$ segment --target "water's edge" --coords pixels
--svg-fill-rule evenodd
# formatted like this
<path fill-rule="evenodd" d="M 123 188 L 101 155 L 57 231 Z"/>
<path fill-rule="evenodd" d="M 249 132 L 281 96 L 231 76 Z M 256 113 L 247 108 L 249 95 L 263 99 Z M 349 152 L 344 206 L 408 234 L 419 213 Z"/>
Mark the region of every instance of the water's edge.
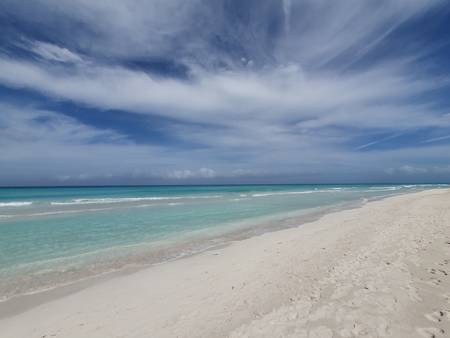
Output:
<path fill-rule="evenodd" d="M 351 201 L 321 208 L 318 210 L 313 209 L 305 213 L 298 216 L 290 216 L 278 219 L 260 226 L 254 226 L 247 228 L 241 228 L 225 233 L 220 237 L 200 238 L 201 241 L 207 240 L 212 245 L 207 245 L 199 249 L 188 252 L 166 259 L 149 263 L 143 262 L 140 264 L 128 264 L 116 270 L 104 272 L 100 274 L 91 275 L 84 278 L 53 286 L 48 288 L 14 296 L 0 302 L 0 319 L 13 316 L 45 303 L 80 291 L 95 284 L 103 282 L 119 276 L 129 275 L 156 265 L 168 263 L 172 261 L 189 257 L 212 250 L 216 250 L 223 247 L 230 245 L 234 242 L 243 240 L 268 233 L 292 228 L 301 227 L 302 225 L 316 221 L 326 215 L 347 210 L 360 208 L 368 203 L 375 201 L 407 194 L 412 194 L 427 190 L 431 191 L 432 189 L 423 189 L 421 190 L 400 192 L 395 194 L 373 197 L 364 201 Z"/>

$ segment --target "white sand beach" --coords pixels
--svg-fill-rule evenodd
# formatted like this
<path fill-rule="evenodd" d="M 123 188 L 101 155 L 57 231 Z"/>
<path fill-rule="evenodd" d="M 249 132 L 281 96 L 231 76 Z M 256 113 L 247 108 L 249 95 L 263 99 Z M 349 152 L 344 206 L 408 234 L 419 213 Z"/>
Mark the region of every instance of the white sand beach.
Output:
<path fill-rule="evenodd" d="M 450 337 L 450 213 L 450 190 L 443 189 L 403 195 L 368 203 L 360 208 L 336 212 L 296 228 L 282 230 L 235 242 L 228 246 L 97 282 L 76 292 L 48 299 L 20 312 L 3 309 L 3 316 L 0 320 L 0 334 L 1 338 L 97 337 L 318 337 Z"/>

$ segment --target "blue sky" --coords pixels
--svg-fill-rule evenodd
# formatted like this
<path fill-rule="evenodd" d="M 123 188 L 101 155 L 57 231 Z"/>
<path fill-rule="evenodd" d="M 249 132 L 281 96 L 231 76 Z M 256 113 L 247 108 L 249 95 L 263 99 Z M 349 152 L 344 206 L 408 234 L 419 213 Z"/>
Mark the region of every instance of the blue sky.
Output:
<path fill-rule="evenodd" d="M 443 0 L 328 0 L 97 0 L 40 0 L 32 1 L 2 0 L 0 7 L 0 185 L 172 184 L 209 183 L 450 182 L 450 4 Z"/>

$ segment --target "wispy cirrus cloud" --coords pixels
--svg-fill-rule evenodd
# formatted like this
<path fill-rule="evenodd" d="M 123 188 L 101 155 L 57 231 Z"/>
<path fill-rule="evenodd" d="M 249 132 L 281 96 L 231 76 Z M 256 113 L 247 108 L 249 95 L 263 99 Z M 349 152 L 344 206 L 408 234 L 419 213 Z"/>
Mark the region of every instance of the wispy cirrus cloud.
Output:
<path fill-rule="evenodd" d="M 39 41 L 31 42 L 30 50 L 39 56 L 46 60 L 52 61 L 63 62 L 76 63 L 84 61 L 79 55 L 71 51 L 66 48 L 60 47 L 56 45 Z"/>
<path fill-rule="evenodd" d="M 8 147 L 14 144 L 29 143 L 48 143 L 73 144 L 106 143 L 126 142 L 126 136 L 112 130 L 102 129 L 98 129 L 81 123 L 74 119 L 53 111 L 39 109 L 29 106 L 24 106 L 20 108 L 14 105 L 0 104 L 0 127 L 2 131 L 0 142 L 4 147 Z"/>
<path fill-rule="evenodd" d="M 450 139 L 450 135 L 446 135 L 444 136 L 436 137 L 428 139 L 422 142 L 423 143 L 428 143 L 441 141 Z"/>
<path fill-rule="evenodd" d="M 402 63 L 384 64 L 356 74 L 339 75 L 324 73 L 307 74 L 294 64 L 256 73 L 243 71 L 209 72 L 200 72 L 190 81 L 167 78 L 162 79 L 143 72 L 119 67 L 108 67 L 96 65 L 80 66 L 74 71 L 46 65 L 0 58 L 0 81 L 14 87 L 30 89 L 59 98 L 65 99 L 102 109 L 121 109 L 145 114 L 150 112 L 169 117 L 196 122 L 207 122 L 228 124 L 230 115 L 237 120 L 285 121 L 299 119 L 308 120 L 302 124 L 306 128 L 315 128 L 327 125 L 352 125 L 364 123 L 366 127 L 384 127 L 400 123 L 412 125 L 416 124 L 433 126 L 450 123 L 446 109 L 437 109 L 423 103 L 410 104 L 410 100 L 419 95 L 448 86 L 447 79 L 439 81 L 422 76 L 408 73 L 408 65 Z"/>
<path fill-rule="evenodd" d="M 137 0 L 67 1 L 42 0 L 27 4 L 6 0 L 1 5 L 0 19 L 8 33 L 1 38 L 0 85 L 22 93 L 36 93 L 47 102 L 68 102 L 82 109 L 93 109 L 106 120 L 93 126 L 77 120 L 76 114 L 67 117 L 64 111 L 55 110 L 39 125 L 21 117 L 24 113 L 17 101 L 8 103 L 17 127 L 7 123 L 4 129 L 11 137 L 24 134 L 19 127 L 44 131 L 35 138 L 47 142 L 47 147 L 58 149 L 70 148 L 80 167 L 84 161 L 92 161 L 74 173 L 58 162 L 58 177 L 98 177 L 115 153 L 127 160 L 111 176 L 165 177 L 171 179 L 234 177 L 231 172 L 260 173 L 280 177 L 287 173 L 308 179 L 327 176 L 325 167 L 333 167 L 332 177 L 371 177 L 382 181 L 386 168 L 446 166 L 441 150 L 448 148 L 445 135 L 450 128 L 450 115 L 442 93 L 450 87 L 448 72 L 436 73 L 422 51 L 432 53 L 436 46 L 407 38 L 408 34 L 417 34 L 415 22 L 444 7 L 446 2 L 437 0 L 355 1 L 338 2 L 321 0 L 207 1 L 158 0 L 147 2 Z M 167 121 L 159 132 L 178 142 L 153 144 L 133 141 L 133 132 L 113 130 L 106 121 L 112 114 L 126 116 L 133 114 Z M 32 154 L 27 150 L 44 151 L 24 138 L 21 142 L 9 143 L 10 151 L 4 151 L 13 164 L 13 153 Z M 56 131 L 50 141 L 45 129 Z M 55 15 L 43 17 L 50 8 Z M 88 138 L 89 132 L 96 136 L 96 142 Z M 202 169 L 209 168 L 214 174 L 203 173 Z M 25 107 L 27 111 L 45 110 Z"/>

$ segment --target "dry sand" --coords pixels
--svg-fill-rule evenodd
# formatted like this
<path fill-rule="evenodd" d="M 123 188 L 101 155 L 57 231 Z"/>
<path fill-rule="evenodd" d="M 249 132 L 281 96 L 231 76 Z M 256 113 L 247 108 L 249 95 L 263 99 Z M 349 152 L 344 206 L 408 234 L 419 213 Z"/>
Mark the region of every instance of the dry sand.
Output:
<path fill-rule="evenodd" d="M 130 274 L 102 281 L 71 294 L 36 305 L 24 312 L 0 319 L 0 334 L 1 338 L 67 337 L 232 337 L 450 337 L 450 222 L 450 190 L 430 190 L 369 203 L 361 208 L 337 212 L 297 228 L 278 231 L 236 242 L 224 248 L 152 267 Z"/>

